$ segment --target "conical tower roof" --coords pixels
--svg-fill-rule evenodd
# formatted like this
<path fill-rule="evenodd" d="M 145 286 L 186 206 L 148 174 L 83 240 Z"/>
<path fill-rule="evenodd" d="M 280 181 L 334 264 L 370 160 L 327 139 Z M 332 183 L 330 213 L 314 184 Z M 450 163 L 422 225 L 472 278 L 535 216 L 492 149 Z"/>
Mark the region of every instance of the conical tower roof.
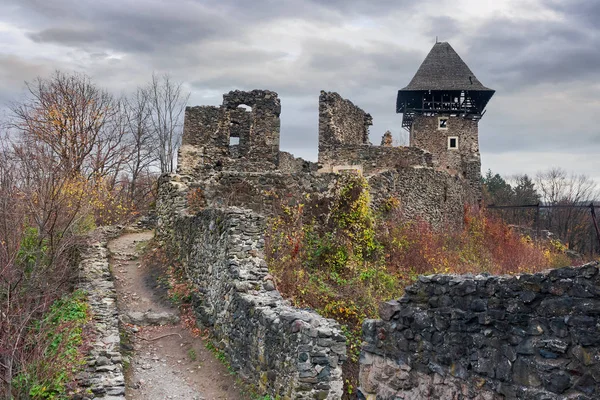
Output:
<path fill-rule="evenodd" d="M 454 90 L 477 91 L 493 91 L 481 83 L 466 64 L 451 46 L 446 42 L 440 42 L 435 44 L 408 85 L 401 91 L 438 90 Z"/>

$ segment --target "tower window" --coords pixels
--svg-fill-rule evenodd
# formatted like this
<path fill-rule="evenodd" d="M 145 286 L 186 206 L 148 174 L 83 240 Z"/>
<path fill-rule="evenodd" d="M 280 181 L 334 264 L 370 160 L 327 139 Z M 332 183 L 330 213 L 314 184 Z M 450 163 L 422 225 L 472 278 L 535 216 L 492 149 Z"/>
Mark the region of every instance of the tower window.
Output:
<path fill-rule="evenodd" d="M 448 149 L 458 149 L 458 137 L 448 137 Z"/>
<path fill-rule="evenodd" d="M 448 129 L 447 122 L 448 122 L 448 118 L 438 118 L 438 129 Z"/>

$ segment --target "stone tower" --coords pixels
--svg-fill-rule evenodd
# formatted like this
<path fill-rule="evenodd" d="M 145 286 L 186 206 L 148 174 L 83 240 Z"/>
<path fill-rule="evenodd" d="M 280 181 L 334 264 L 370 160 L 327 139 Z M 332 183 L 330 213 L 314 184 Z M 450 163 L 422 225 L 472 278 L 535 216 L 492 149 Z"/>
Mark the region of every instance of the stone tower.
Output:
<path fill-rule="evenodd" d="M 410 132 L 410 146 L 418 147 L 433 153 L 434 165 L 439 169 L 466 179 L 475 187 L 479 187 L 481 167 L 478 139 L 478 122 L 485 112 L 485 108 L 495 91 L 484 86 L 460 57 L 446 41 L 435 44 L 408 85 L 397 93 L 397 113 L 403 113 L 402 126 Z"/>

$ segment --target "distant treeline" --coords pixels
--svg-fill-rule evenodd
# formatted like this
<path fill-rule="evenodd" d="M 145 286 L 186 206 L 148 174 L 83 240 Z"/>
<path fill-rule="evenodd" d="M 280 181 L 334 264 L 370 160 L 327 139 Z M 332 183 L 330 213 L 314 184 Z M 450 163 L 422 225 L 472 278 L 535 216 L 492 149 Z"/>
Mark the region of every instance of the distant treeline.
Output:
<path fill-rule="evenodd" d="M 537 174 L 533 179 L 525 174 L 505 178 L 489 170 L 482 178 L 484 193 L 484 200 L 487 205 L 506 206 L 517 206 L 538 204 L 556 206 L 586 206 L 592 204 L 598 205 L 597 210 L 600 215 L 600 197 L 598 184 L 592 179 L 584 175 L 571 174 L 560 168 L 551 168 Z M 559 207 L 561 208 L 525 209 L 490 209 L 490 211 L 499 215 L 508 223 L 530 228 L 532 233 L 547 230 L 553 233 L 571 249 L 585 255 L 595 255 L 600 254 L 600 246 L 589 208 L 573 207 Z"/>

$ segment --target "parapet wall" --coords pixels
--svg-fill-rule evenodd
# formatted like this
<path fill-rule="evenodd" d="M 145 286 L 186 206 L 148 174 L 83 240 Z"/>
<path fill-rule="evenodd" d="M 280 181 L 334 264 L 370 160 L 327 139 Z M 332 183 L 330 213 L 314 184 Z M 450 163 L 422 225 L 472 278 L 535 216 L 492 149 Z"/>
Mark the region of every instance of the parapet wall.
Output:
<path fill-rule="evenodd" d="M 111 232 L 111 228 L 105 227 L 97 230 L 90 234 L 81 254 L 81 260 L 78 268 L 79 274 L 77 288 L 85 291 L 92 319 L 88 328 L 88 335 L 91 335 L 91 344 L 86 359 L 86 370 L 77 375 L 77 386 L 82 390 L 71 398 L 88 399 L 103 398 L 117 400 L 125 400 L 125 383 L 120 342 L 118 314 L 116 299 L 116 291 L 111 276 L 108 258 L 107 240 L 118 233 L 118 229 Z"/>
<path fill-rule="evenodd" d="M 224 208 L 230 206 L 247 208 L 264 215 L 273 215 L 274 197 L 289 204 L 297 204 L 305 201 L 307 195 L 327 197 L 341 175 L 333 173 L 298 172 L 288 173 L 275 171 L 259 173 L 224 171 L 211 175 L 208 179 L 200 181 L 188 176 L 174 175 L 164 175 L 159 182 L 159 201 L 157 205 L 157 213 L 163 224 L 163 229 L 168 229 L 167 219 L 172 219 L 174 207 L 181 209 L 186 206 L 188 191 L 196 191 L 208 207 Z M 434 169 L 425 167 L 408 167 L 395 169 L 366 177 L 370 189 L 372 206 L 376 207 L 393 197 L 399 200 L 405 217 L 409 219 L 423 219 L 436 227 L 447 226 L 462 227 L 464 205 L 473 203 L 474 196 L 466 186 L 465 181 Z"/>
<path fill-rule="evenodd" d="M 568 267 L 530 275 L 509 276 L 466 276 L 444 275 L 423 276 L 413 285 L 406 289 L 406 294 L 400 300 L 383 303 L 380 308 L 380 320 L 366 320 L 363 325 L 364 342 L 360 360 L 360 383 L 363 396 L 368 398 L 425 400 L 430 399 L 475 399 L 480 400 L 513 399 L 535 400 L 566 399 L 591 400 L 600 397 L 600 277 L 597 262 L 580 267 Z"/>
<path fill-rule="evenodd" d="M 248 210 L 229 208 L 225 210 L 207 209 L 194 216 L 176 208 L 181 196 L 177 186 L 163 181 L 163 197 L 172 199 L 161 205 L 161 209 L 170 211 L 170 216 L 163 216 L 160 220 L 161 237 L 166 240 L 178 255 L 188 278 L 198 290 L 195 306 L 196 313 L 203 324 L 211 327 L 219 346 L 225 351 L 233 367 L 243 379 L 258 386 L 261 391 L 281 399 L 341 399 L 343 387 L 341 365 L 346 358 L 346 342 L 339 326 L 334 320 L 326 319 L 311 311 L 293 308 L 277 291 L 264 259 L 264 218 Z"/>

